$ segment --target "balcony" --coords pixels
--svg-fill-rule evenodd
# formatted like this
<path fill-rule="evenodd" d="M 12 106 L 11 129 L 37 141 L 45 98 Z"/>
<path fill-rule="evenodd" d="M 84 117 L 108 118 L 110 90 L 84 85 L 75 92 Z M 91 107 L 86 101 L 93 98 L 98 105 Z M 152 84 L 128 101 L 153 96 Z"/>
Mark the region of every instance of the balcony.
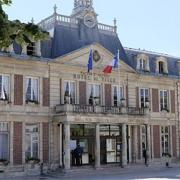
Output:
<path fill-rule="evenodd" d="M 63 105 L 57 105 L 55 108 L 55 113 L 59 114 L 64 113 L 69 113 L 86 114 L 108 114 L 119 115 L 126 114 L 131 115 L 144 116 L 146 113 L 145 109 L 143 108 L 130 107 L 126 108 L 124 107 L 106 106 L 100 106 L 82 105 L 77 105 L 65 104 Z"/>

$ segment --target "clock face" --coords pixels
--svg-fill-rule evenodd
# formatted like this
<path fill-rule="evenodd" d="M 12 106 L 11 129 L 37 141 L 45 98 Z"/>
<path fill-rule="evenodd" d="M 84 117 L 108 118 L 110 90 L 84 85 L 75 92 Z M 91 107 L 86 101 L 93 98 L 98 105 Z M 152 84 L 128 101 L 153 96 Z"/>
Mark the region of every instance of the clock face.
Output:
<path fill-rule="evenodd" d="M 95 26 L 96 22 L 96 20 L 94 16 L 90 14 L 88 14 L 84 16 L 84 23 L 87 27 L 92 28 Z"/>

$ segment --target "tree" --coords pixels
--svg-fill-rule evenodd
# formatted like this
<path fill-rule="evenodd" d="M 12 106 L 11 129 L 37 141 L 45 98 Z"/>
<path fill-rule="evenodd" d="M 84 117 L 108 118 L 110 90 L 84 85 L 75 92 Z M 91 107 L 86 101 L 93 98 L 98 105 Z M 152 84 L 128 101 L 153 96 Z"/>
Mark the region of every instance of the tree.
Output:
<path fill-rule="evenodd" d="M 8 16 L 3 10 L 2 6 L 5 5 L 9 5 L 11 4 L 11 0 L 0 0 L 0 42 L 0 49 L 5 49 L 10 46 L 13 42 L 16 42 L 17 44 L 22 45 L 26 44 L 27 45 L 33 42 L 40 40 L 44 40 L 48 38 L 49 38 L 49 33 L 46 32 L 36 25 L 32 23 L 22 23 L 18 20 L 16 20 L 12 21 L 8 20 Z"/>

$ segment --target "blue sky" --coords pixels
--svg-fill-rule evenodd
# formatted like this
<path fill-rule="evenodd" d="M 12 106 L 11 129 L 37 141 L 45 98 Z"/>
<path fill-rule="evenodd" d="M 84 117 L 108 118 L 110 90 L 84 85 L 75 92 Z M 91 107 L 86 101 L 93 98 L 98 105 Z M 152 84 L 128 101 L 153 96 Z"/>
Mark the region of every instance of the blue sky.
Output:
<path fill-rule="evenodd" d="M 118 34 L 123 46 L 127 47 L 144 49 L 152 51 L 164 53 L 180 57 L 180 14 L 180 0 L 94 0 L 94 6 L 97 13 L 99 22 L 105 23 L 106 24 L 113 25 L 113 20 L 115 16 L 118 23 Z M 25 22 L 30 21 L 33 17 L 36 23 L 45 18 L 53 13 L 53 7 L 56 3 L 58 7 L 58 13 L 66 15 L 70 15 L 72 11 L 73 5 L 74 0 L 13 0 L 13 4 L 9 7 L 4 8 L 8 14 L 10 19 L 19 19 Z"/>

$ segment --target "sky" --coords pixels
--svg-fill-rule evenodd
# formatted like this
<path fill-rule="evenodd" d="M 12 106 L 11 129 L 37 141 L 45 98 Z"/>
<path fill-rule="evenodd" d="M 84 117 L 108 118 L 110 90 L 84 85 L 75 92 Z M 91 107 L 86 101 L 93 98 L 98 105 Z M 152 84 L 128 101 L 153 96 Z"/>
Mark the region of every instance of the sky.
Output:
<path fill-rule="evenodd" d="M 98 22 L 105 23 L 103 24 L 113 25 L 113 19 L 116 18 L 117 20 L 118 31 L 118 35 L 123 46 L 126 47 L 140 49 L 173 55 L 173 56 L 180 57 L 180 0 L 94 0 L 94 6 L 95 10 L 98 15 Z M 18 19 L 24 22 L 30 22 L 33 17 L 36 23 L 49 16 L 53 14 L 53 6 L 56 4 L 58 8 L 58 13 L 65 15 L 70 15 L 73 8 L 73 4 L 74 0 L 12 0 L 13 4 L 8 7 L 4 7 L 4 9 L 9 16 L 10 20 Z"/>

